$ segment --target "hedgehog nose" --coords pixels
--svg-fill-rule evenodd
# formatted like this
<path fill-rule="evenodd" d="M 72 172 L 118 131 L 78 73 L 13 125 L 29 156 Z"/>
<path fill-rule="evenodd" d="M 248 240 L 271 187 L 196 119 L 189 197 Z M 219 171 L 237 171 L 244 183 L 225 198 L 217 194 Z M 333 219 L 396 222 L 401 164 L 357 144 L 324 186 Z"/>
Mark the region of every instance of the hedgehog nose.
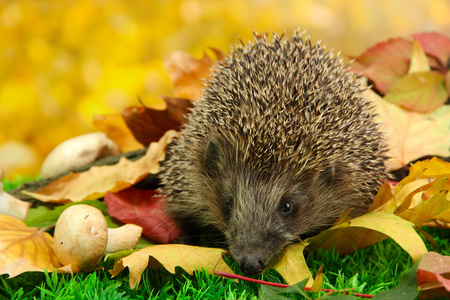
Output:
<path fill-rule="evenodd" d="M 245 257 L 240 266 L 241 270 L 247 275 L 254 275 L 258 274 L 265 268 L 265 264 L 264 260 L 260 257 L 256 255 L 252 255 L 252 256 Z"/>

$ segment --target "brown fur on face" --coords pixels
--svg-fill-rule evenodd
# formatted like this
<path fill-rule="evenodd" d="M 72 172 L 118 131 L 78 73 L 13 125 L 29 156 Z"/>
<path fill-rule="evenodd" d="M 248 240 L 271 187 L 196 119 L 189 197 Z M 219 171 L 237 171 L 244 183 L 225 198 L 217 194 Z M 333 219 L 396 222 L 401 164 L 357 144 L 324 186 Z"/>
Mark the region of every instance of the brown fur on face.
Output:
<path fill-rule="evenodd" d="M 384 141 L 368 103 L 362 96 L 362 89 L 355 78 L 342 66 L 341 62 L 318 45 L 313 45 L 298 32 L 291 39 L 285 39 L 274 36 L 272 43 L 265 37 L 255 37 L 255 41 L 235 50 L 228 59 L 218 65 L 206 87 L 201 101 L 196 103 L 180 138 L 170 152 L 170 159 L 165 163 L 161 176 L 169 212 L 181 221 L 207 227 L 213 225 L 224 233 L 231 253 L 247 274 L 258 273 L 277 254 L 301 234 L 313 234 L 330 226 L 342 212 L 351 209 L 351 215 L 359 215 L 367 209 L 386 174 Z"/>

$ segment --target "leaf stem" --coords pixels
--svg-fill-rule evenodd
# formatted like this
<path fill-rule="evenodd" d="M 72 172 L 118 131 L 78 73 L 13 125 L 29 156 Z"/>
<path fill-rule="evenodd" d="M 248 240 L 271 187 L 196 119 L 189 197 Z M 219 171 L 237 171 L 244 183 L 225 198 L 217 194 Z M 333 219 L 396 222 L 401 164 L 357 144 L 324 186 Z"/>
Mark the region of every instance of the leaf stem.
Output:
<path fill-rule="evenodd" d="M 243 276 L 235 274 L 232 274 L 220 271 L 214 271 L 215 275 L 232 279 L 237 279 L 266 285 L 271 286 L 277 287 L 281 287 L 285 288 L 290 286 L 289 285 L 264 281 Z M 355 296 L 363 298 L 371 298 L 374 296 L 368 294 L 354 293 L 353 296 Z M 328 289 L 321 289 L 321 291 L 336 293 L 339 293 L 343 291 Z M 310 289 L 309 287 L 305 287 L 306 292 L 307 291 L 311 290 Z M 348 291 L 344 291 L 345 295 L 350 293 Z"/>

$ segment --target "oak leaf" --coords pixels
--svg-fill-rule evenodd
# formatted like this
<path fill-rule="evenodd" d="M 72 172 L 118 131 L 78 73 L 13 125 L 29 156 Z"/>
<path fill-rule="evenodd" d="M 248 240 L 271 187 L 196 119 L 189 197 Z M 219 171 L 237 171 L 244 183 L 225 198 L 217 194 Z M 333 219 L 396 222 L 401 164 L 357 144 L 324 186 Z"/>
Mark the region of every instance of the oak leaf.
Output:
<path fill-rule="evenodd" d="M 122 270 L 128 267 L 130 279 L 130 287 L 134 288 L 139 284 L 142 274 L 147 267 L 158 269 L 162 266 L 168 271 L 175 274 L 175 268 L 180 267 L 188 273 L 192 275 L 195 270 L 200 270 L 204 268 L 210 275 L 216 270 L 234 274 L 233 272 L 223 259 L 222 256 L 226 250 L 215 248 L 209 248 L 177 244 L 170 245 L 156 245 L 145 248 L 135 252 L 130 255 L 120 259 L 116 262 L 113 269 L 109 271 L 113 276 L 117 276 Z"/>
<path fill-rule="evenodd" d="M 109 215 L 125 223 L 138 225 L 143 228 L 143 234 L 152 239 L 162 243 L 170 243 L 179 238 L 180 230 L 174 220 L 166 212 L 163 197 L 153 190 L 144 190 L 129 188 L 116 193 L 107 193 L 105 197 L 104 201 L 108 208 Z"/>
<path fill-rule="evenodd" d="M 51 235 L 44 231 L 36 228 L 30 228 L 18 220 L 12 217 L 4 215 L 0 215 L 0 275 L 7 274 L 12 277 L 16 276 L 24 272 L 33 271 L 50 271 L 54 268 L 59 268 L 61 265 L 53 251 L 53 239 Z"/>
<path fill-rule="evenodd" d="M 307 286 L 311 286 L 314 281 L 311 273 L 306 263 L 305 258 L 303 254 L 304 249 L 308 244 L 308 242 L 302 241 L 302 242 L 290 245 L 286 248 L 281 258 L 272 265 L 269 266 L 270 269 L 275 269 L 285 280 L 287 284 L 291 285 L 303 280 L 306 278 L 309 278 Z"/>
<path fill-rule="evenodd" d="M 35 192 L 22 191 L 23 193 L 33 198 L 46 202 L 52 202 L 65 203 L 71 201 L 75 202 L 87 199 L 97 199 L 103 197 L 108 192 L 117 192 L 129 187 L 143 179 L 149 174 L 155 174 L 159 172 L 160 168 L 160 162 L 164 160 L 166 147 L 179 134 L 173 131 L 168 131 L 160 140 L 158 143 L 152 143 L 143 157 L 133 162 L 123 157 L 116 165 L 96 166 L 85 172 L 71 173 L 58 179 L 41 189 Z"/>
<path fill-rule="evenodd" d="M 306 240 L 311 244 L 307 248 L 313 250 L 320 248 L 323 249 L 334 249 L 341 254 L 351 253 L 357 250 L 361 249 L 390 237 L 409 254 L 414 261 L 420 259 L 427 251 L 423 241 L 413 228 L 414 224 L 399 217 L 391 213 L 379 212 L 365 214 L 361 216 L 344 222 Z"/>

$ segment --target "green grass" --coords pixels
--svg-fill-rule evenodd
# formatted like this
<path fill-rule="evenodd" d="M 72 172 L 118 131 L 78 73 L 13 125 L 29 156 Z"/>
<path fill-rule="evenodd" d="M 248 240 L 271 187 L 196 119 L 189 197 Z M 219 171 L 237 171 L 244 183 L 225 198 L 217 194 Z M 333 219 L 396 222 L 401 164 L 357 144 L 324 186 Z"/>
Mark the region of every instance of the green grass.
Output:
<path fill-rule="evenodd" d="M 180 269 L 174 274 L 164 271 L 145 270 L 141 282 L 136 290 L 129 288 L 127 269 L 117 277 L 112 279 L 108 272 L 100 271 L 76 275 L 36 272 L 25 273 L 9 280 L 6 275 L 0 276 L 0 300 L 5 299 L 258 299 L 259 285 L 254 283 L 240 282 L 208 275 L 202 272 L 197 272 L 192 276 Z M 373 294 L 395 287 L 401 277 L 413 264 L 407 253 L 391 240 L 386 240 L 351 254 L 340 257 L 331 251 L 318 251 L 307 254 L 307 262 L 314 276 L 320 266 L 324 264 L 324 288 L 335 289 L 347 289 L 351 288 L 360 293 Z M 434 237 L 438 245 L 436 252 L 446 255 L 450 253 L 450 231 L 431 228 L 425 230 Z M 273 269 L 255 278 L 278 283 L 284 281 Z M 232 268 L 236 273 L 241 274 L 237 265 L 232 260 L 228 259 Z M 13 182 L 5 182 L 4 186 L 8 189 L 14 188 L 18 184 Z M 108 270 L 112 267 L 111 263 L 106 262 L 103 266 Z M 322 293 L 311 293 L 311 298 L 318 297 Z M 426 242 L 428 249 L 432 249 L 431 243 Z M 304 299 L 298 295 L 296 299 Z"/>

